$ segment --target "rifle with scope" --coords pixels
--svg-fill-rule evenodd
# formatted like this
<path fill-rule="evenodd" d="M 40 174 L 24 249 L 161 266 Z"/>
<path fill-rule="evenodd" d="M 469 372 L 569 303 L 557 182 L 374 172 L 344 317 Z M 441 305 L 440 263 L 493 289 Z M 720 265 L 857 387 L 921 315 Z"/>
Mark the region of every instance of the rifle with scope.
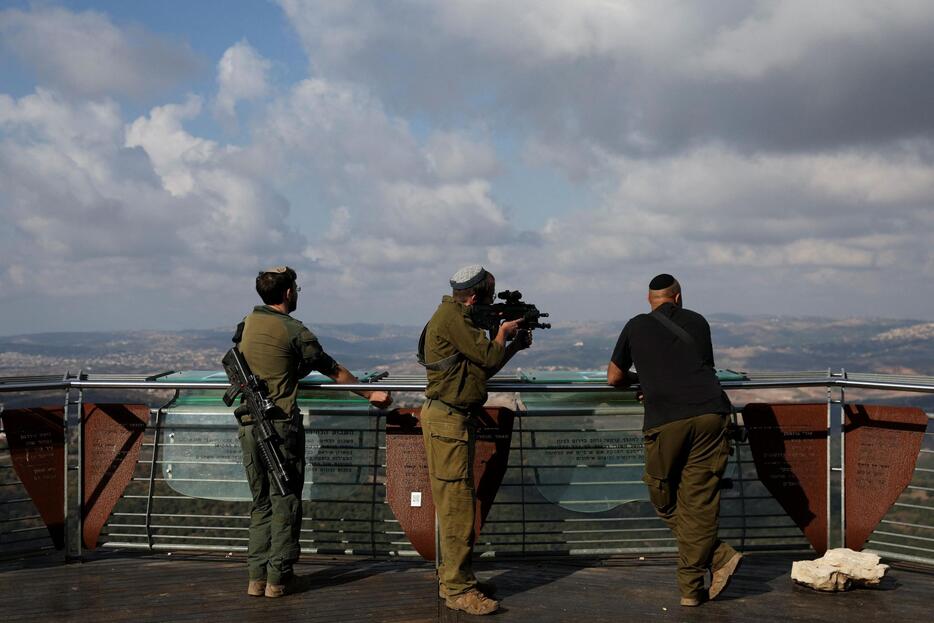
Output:
<path fill-rule="evenodd" d="M 271 413 L 280 410 L 269 398 L 266 383 L 254 375 L 242 354 L 237 348 L 233 347 L 223 356 L 222 363 L 231 385 L 223 396 L 223 401 L 228 407 L 232 405 L 235 399 L 242 394 L 244 402 L 233 412 L 236 418 L 243 426 L 243 417 L 249 414 L 254 430 L 253 434 L 262 463 L 271 477 L 279 493 L 284 496 L 291 492 L 289 485 L 290 476 L 278 445 L 282 441 L 271 422 Z"/>
<path fill-rule="evenodd" d="M 534 304 L 522 302 L 522 292 L 505 290 L 498 293 L 496 297 L 504 302 L 499 303 L 485 304 L 476 304 L 471 307 L 471 316 L 476 326 L 490 331 L 491 336 L 495 336 L 502 322 L 520 319 L 524 321 L 520 330 L 530 330 L 538 328 L 546 329 L 551 328 L 551 324 L 540 322 L 540 318 L 546 318 L 550 314 L 541 312 Z"/>

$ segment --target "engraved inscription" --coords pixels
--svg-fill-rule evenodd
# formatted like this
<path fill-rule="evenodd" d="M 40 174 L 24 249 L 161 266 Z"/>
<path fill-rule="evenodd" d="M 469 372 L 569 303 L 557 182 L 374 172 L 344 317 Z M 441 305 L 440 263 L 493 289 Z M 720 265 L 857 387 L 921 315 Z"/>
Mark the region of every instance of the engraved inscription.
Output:
<path fill-rule="evenodd" d="M 845 431 L 845 545 L 855 550 L 861 549 L 873 531 L 911 480 L 915 464 L 928 423 L 926 414 L 921 409 L 867 405 L 847 405 Z"/>
<path fill-rule="evenodd" d="M 892 473 L 892 465 L 891 458 L 901 450 L 900 435 L 897 431 L 874 430 L 872 438 L 862 437 L 856 445 L 855 474 L 848 474 L 848 478 L 853 478 L 852 484 L 859 488 L 887 488 L 890 482 Z"/>
<path fill-rule="evenodd" d="M 85 547 L 94 549 L 103 526 L 133 475 L 140 450 L 150 410 L 144 405 L 102 404 L 84 404 L 82 414 L 85 425 L 83 461 L 83 482 L 84 494 L 82 511 L 84 516 L 83 539 Z"/>
<path fill-rule="evenodd" d="M 604 464 L 618 462 L 644 462 L 644 448 L 641 435 L 631 434 L 614 434 L 603 436 L 595 434 L 572 437 L 559 437 L 554 441 L 556 448 L 547 451 L 548 456 L 560 459 L 564 462 L 573 462 L 578 465 L 585 464 Z"/>
<path fill-rule="evenodd" d="M 64 420 L 62 407 L 40 407 L 24 409 L 4 410 L 0 412 L 9 445 L 11 464 L 47 527 L 54 545 L 60 549 L 64 546 L 64 510 L 62 502 L 65 488 L 64 467 Z"/>

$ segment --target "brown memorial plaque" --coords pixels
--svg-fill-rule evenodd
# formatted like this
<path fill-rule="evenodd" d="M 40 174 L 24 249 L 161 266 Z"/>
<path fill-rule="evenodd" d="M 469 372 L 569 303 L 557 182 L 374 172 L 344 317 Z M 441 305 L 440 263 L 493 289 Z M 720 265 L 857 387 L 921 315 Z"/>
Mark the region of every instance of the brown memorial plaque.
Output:
<path fill-rule="evenodd" d="M 55 547 L 61 549 L 64 545 L 64 499 L 65 483 L 64 460 L 64 408 L 60 407 L 42 407 L 6 410 L 1 415 L 11 455 L 11 461 L 15 471 L 47 527 Z"/>
<path fill-rule="evenodd" d="M 845 442 L 845 546 L 854 550 L 861 550 L 869 536 L 911 480 L 928 422 L 926 413 L 919 408 L 864 405 L 846 405 Z"/>
<path fill-rule="evenodd" d="M 421 428 L 417 419 L 420 409 L 393 410 L 387 418 L 386 431 L 387 465 L 387 501 L 409 540 L 421 556 L 428 560 L 435 560 L 434 520 L 435 512 L 428 474 L 426 457 Z M 477 428 L 473 473 L 477 499 L 475 534 L 479 534 L 495 498 L 507 467 L 512 428 L 515 415 L 513 411 L 503 408 L 486 408 L 484 421 Z"/>
<path fill-rule="evenodd" d="M 827 403 L 807 404 L 778 404 L 750 403 L 743 408 L 743 418 L 758 477 L 769 492 L 804 533 L 809 542 L 820 555 L 827 550 L 828 509 L 827 474 Z"/>
<path fill-rule="evenodd" d="M 146 405 L 120 404 L 83 404 L 84 430 L 83 477 L 84 498 L 82 511 L 84 520 L 83 535 L 84 547 L 94 549 L 103 526 L 133 475 L 140 450 L 149 415 L 149 409 Z"/>

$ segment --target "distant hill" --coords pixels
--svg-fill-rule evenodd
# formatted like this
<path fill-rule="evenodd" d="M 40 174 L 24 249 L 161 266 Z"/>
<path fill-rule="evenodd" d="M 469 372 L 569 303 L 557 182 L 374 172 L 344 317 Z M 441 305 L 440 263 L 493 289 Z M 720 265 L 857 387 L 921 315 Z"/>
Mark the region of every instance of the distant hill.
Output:
<path fill-rule="evenodd" d="M 846 369 L 852 372 L 934 375 L 934 322 L 882 319 L 833 319 L 810 317 L 747 317 L 732 315 L 712 315 L 710 319 L 718 367 L 751 372 L 774 371 Z M 220 370 L 219 359 L 230 344 L 230 329 L 221 330 L 46 333 L 0 337 L 0 376 L 43 374 L 61 375 L 65 372 L 132 373 L 177 370 Z M 394 374 L 421 373 L 414 356 L 421 327 L 374 324 L 321 324 L 312 326 L 327 352 L 352 370 L 387 370 Z M 552 330 L 536 330 L 534 347 L 514 357 L 507 371 L 520 368 L 546 370 L 589 370 L 604 369 L 623 323 L 588 322 L 556 325 Z M 823 400 L 822 394 L 803 391 L 772 392 L 759 400 Z M 900 399 L 934 410 L 934 395 L 897 397 Z M 756 398 L 747 391 L 742 398 L 749 400 Z"/>
<path fill-rule="evenodd" d="M 864 372 L 934 375 L 934 322 L 882 319 L 832 319 L 812 317 L 745 317 L 733 315 L 712 315 L 710 319 L 718 367 L 754 371 L 819 370 L 830 368 Z M 81 369 L 94 372 L 145 372 L 192 369 L 220 369 L 219 359 L 230 344 L 230 330 L 219 330 L 43 333 L 0 337 L 0 375 L 35 374 L 56 374 Z M 420 327 L 358 323 L 354 324 L 320 324 L 312 327 L 326 350 L 345 365 L 355 369 L 386 369 L 397 372 L 419 372 L 414 356 Z M 536 330 L 534 347 L 514 358 L 513 367 L 558 370 L 602 369 L 608 360 L 623 323 L 586 322 L 571 324 L 556 324 L 552 330 Z"/>

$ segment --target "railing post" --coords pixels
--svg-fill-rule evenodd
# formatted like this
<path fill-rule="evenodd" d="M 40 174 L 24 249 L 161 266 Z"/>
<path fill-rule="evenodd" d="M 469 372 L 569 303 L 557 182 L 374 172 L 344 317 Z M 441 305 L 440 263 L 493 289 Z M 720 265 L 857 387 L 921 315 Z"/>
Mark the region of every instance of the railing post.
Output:
<path fill-rule="evenodd" d="M 64 512 L 65 516 L 64 547 L 66 560 L 80 560 L 83 554 L 82 540 L 83 536 L 83 470 L 84 454 L 83 433 L 84 429 L 83 406 L 83 389 L 77 388 L 77 400 L 72 399 L 72 380 L 82 380 L 82 371 L 74 377 L 67 370 L 62 380 L 65 385 L 63 422 L 64 428 Z M 69 490 L 74 491 L 74 496 L 70 495 Z"/>
<path fill-rule="evenodd" d="M 371 413 L 375 412 L 375 421 L 373 430 L 374 434 L 373 474 L 372 475 L 372 488 L 370 516 L 371 557 L 376 559 L 376 537 L 375 532 L 377 495 L 379 460 L 379 434 L 380 418 L 382 411 L 371 406 L 369 408 Z"/>
<path fill-rule="evenodd" d="M 524 431 L 522 426 L 523 416 L 516 416 L 519 424 L 519 453 L 520 461 L 519 465 L 520 477 L 520 497 L 521 519 L 521 552 L 523 556 L 526 554 L 527 530 L 526 521 L 526 501 L 525 490 L 526 486 L 524 448 Z"/>
<path fill-rule="evenodd" d="M 72 540 L 70 522 L 71 524 L 70 500 L 68 492 L 70 483 L 70 452 L 71 448 L 70 437 L 71 426 L 69 421 L 70 417 L 70 387 L 67 383 L 71 374 L 66 370 L 62 380 L 65 385 L 64 390 L 63 413 L 63 478 L 64 484 L 62 501 L 64 518 L 63 543 L 66 559 L 70 556 Z"/>
<path fill-rule="evenodd" d="M 77 537 L 76 541 L 77 551 L 77 556 L 80 560 L 83 554 L 84 497 L 83 476 L 85 452 L 84 441 L 83 437 L 85 420 L 83 413 L 83 389 L 78 388 L 78 398 L 76 402 L 76 407 L 78 422 L 78 447 L 76 473 L 77 477 L 77 498 L 75 502 L 77 521 Z M 82 379 L 82 370 L 79 369 L 78 376 L 78 380 Z"/>
<path fill-rule="evenodd" d="M 840 464 L 840 538 L 839 547 L 846 547 L 846 474 L 845 470 L 846 462 L 846 412 L 845 385 L 841 385 L 839 389 L 840 419 L 840 434 L 839 438 L 840 448 L 839 456 Z M 841 369 L 840 375 L 843 380 L 846 380 L 847 376 L 845 369 Z"/>
<path fill-rule="evenodd" d="M 845 449 L 844 438 L 844 385 L 839 381 L 845 381 L 846 375 L 844 370 L 838 373 L 828 369 L 827 392 L 827 443 L 826 447 L 827 475 L 827 539 L 828 549 L 842 547 L 845 541 L 845 492 L 844 453 Z M 838 522 L 837 516 L 834 512 L 834 499 L 832 492 L 833 476 L 834 472 L 839 474 L 840 493 L 837 499 L 840 505 Z M 841 445 L 836 455 L 832 450 L 835 442 Z M 834 538 L 834 525 L 840 528 L 838 538 Z M 834 436 L 834 429 L 838 429 L 838 434 Z"/>

